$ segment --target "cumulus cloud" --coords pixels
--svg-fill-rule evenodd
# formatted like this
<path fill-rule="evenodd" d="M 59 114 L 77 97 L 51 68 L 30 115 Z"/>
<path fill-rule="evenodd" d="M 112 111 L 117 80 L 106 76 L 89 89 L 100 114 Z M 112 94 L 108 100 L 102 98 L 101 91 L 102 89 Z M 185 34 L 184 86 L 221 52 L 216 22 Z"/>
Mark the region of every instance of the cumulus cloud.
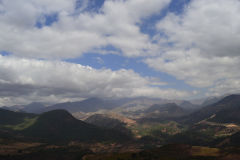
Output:
<path fill-rule="evenodd" d="M 153 97 L 178 98 L 189 95 L 187 92 L 170 89 L 161 89 L 157 87 L 151 87 L 152 82 L 156 83 L 157 80 L 151 81 L 152 77 L 142 77 L 133 71 L 122 69 L 117 71 L 113 71 L 109 69 L 101 69 L 97 70 L 88 66 L 83 66 L 81 65 L 58 61 L 44 61 L 38 60 L 0 56 L 0 87 L 1 91 L 0 96 L 5 101 L 10 99 L 13 100 L 15 96 L 18 101 L 22 100 L 21 98 L 29 101 L 34 100 L 46 100 L 50 101 L 50 97 L 52 97 L 52 101 L 60 100 L 64 97 L 70 99 L 75 99 L 91 97 L 113 97 L 117 98 L 124 97 L 136 97 L 140 96 Z"/>
<path fill-rule="evenodd" d="M 34 101 L 38 99 L 49 101 L 53 101 L 82 98 L 92 96 L 121 97 L 126 95 L 132 97 L 137 96 L 160 97 L 172 98 L 184 96 L 188 93 L 170 89 L 165 90 L 158 88 L 167 83 L 158 81 L 151 77 L 142 77 L 131 70 L 123 70 L 113 71 L 109 69 L 96 70 L 90 67 L 61 62 L 62 59 L 79 57 L 83 54 L 92 52 L 102 54 L 120 54 L 127 57 L 141 57 L 147 65 L 158 71 L 168 73 L 194 87 L 203 88 L 208 91 L 207 95 L 238 92 L 240 75 L 238 71 L 240 67 L 240 16 L 240 0 L 192 0 L 185 7 L 182 14 L 168 12 L 166 16 L 158 22 L 155 27 L 156 35 L 152 37 L 148 34 L 141 31 L 141 27 L 147 18 L 159 13 L 168 6 L 171 0 L 105 0 L 102 6 L 97 11 L 89 9 L 90 1 L 86 0 L 20 0 L 16 1 L 0 0 L 0 51 L 8 51 L 15 57 L 0 57 L 0 102 L 5 103 L 16 101 L 21 103 L 27 99 Z M 34 60 L 39 58 L 47 59 L 46 61 Z M 103 64 L 102 60 L 97 58 L 98 63 Z"/>
<path fill-rule="evenodd" d="M 238 16 L 240 13 L 240 0 L 217 0 L 219 1 L 211 0 L 193 0 L 185 9 L 184 13 L 181 15 L 176 15 L 172 13 L 168 14 L 168 16 L 157 24 L 157 29 L 164 32 L 167 36 L 167 42 L 172 42 L 177 47 L 186 49 L 191 48 L 199 48 L 202 52 L 202 56 L 218 56 L 222 57 L 227 56 L 239 56 L 240 44 L 240 17 Z"/>
<path fill-rule="evenodd" d="M 238 71 L 240 67 L 240 20 L 238 15 L 240 14 L 240 0 L 192 0 L 185 8 L 181 15 L 177 15 L 173 13 L 169 13 L 165 18 L 157 23 L 156 28 L 161 34 L 154 36 L 162 50 L 161 54 L 155 58 L 148 58 L 145 62 L 151 67 L 159 71 L 162 71 L 172 75 L 179 79 L 184 80 L 186 83 L 196 87 L 208 89 L 208 94 L 222 94 L 236 91 L 239 87 L 239 81 L 240 75 Z"/>
<path fill-rule="evenodd" d="M 119 49 L 121 53 L 127 56 L 139 56 L 151 53 L 153 48 L 157 48 L 153 43 L 152 45 L 151 40 L 147 34 L 143 34 L 140 30 L 139 24 L 141 24 L 141 20 L 159 12 L 169 4 L 170 0 L 153 0 L 149 1 L 143 0 L 131 0 L 125 1 L 121 0 L 115 1 L 111 0 L 105 1 L 99 12 L 79 12 L 76 8 L 75 0 L 46 1 L 44 0 L 20 0 L 16 2 L 6 0 L 2 0 L 0 16 L 0 49 L 7 51 L 19 56 L 35 57 L 40 58 L 72 58 L 81 56 L 84 53 L 96 49 L 101 49 L 109 45 Z M 52 14 L 57 14 L 57 20 L 49 26 L 44 26 L 41 28 L 37 28 L 36 24 L 37 22 L 44 23 L 47 15 L 48 16 Z M 86 1 L 82 5 L 86 7 Z"/>
<path fill-rule="evenodd" d="M 179 79 L 183 80 L 189 84 L 196 87 L 209 87 L 214 85 L 218 81 L 230 78 L 238 79 L 240 76 L 237 71 L 240 66 L 240 57 L 216 57 L 208 58 L 200 55 L 199 50 L 179 50 L 175 51 L 169 51 L 162 56 L 154 59 L 150 58 L 145 61 L 149 66 L 156 69 L 173 75 Z"/>

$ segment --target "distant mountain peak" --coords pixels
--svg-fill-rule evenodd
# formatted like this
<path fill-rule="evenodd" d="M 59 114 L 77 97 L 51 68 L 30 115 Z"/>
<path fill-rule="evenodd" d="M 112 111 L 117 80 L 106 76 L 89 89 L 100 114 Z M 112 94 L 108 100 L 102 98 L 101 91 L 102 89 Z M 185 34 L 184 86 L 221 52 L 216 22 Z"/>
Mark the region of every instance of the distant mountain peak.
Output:
<path fill-rule="evenodd" d="M 116 104 L 103 100 L 99 98 L 94 97 L 92 98 L 86 99 L 82 101 L 71 102 L 59 103 L 52 106 L 46 107 L 45 111 L 47 111 L 59 109 L 64 109 L 72 113 L 77 112 L 95 112 L 102 109 L 111 109 L 117 106 L 116 105 Z"/>
<path fill-rule="evenodd" d="M 148 112 L 152 112 L 156 111 L 165 112 L 165 111 L 170 112 L 168 113 L 182 111 L 183 109 L 181 107 L 174 103 L 168 103 L 166 104 L 155 104 L 150 107 L 145 111 Z"/>
<path fill-rule="evenodd" d="M 62 119 L 66 117 L 69 118 L 70 117 L 74 119 L 75 119 L 69 112 L 63 109 L 57 109 L 59 110 L 54 110 L 46 112 L 40 115 L 41 117 L 45 116 L 44 117 L 48 116 L 52 118 L 55 116 L 57 116 L 57 118 L 61 118 Z"/>

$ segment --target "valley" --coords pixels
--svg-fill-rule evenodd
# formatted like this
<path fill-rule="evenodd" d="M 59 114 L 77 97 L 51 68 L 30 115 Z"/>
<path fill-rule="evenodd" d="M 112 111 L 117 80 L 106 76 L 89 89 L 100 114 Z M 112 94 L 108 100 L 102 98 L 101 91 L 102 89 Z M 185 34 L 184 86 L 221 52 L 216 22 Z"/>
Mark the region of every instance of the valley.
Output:
<path fill-rule="evenodd" d="M 57 159 L 58 155 L 71 155 L 69 159 L 79 159 L 90 160 L 95 159 L 110 160 L 148 159 L 153 160 L 158 159 L 175 160 L 179 156 L 186 160 L 195 159 L 209 159 L 230 160 L 232 156 L 236 157 L 240 156 L 238 150 L 240 146 L 239 142 L 240 126 L 238 114 L 240 110 L 240 95 L 230 95 L 214 103 L 207 106 L 199 106 L 195 109 L 183 107 L 169 100 L 155 105 L 156 100 L 137 99 L 121 101 L 121 103 L 116 103 L 116 100 L 106 102 L 112 106 L 104 109 L 105 100 L 93 98 L 83 102 L 65 103 L 63 104 L 71 104 L 71 108 L 76 108 L 68 110 L 69 105 L 56 105 L 48 107 L 42 105 L 41 111 L 38 103 L 38 113 L 27 113 L 22 106 L 20 110 L 16 110 L 17 107 L 0 109 L 0 150 L 0 159 L 28 159 L 39 155 L 46 156 L 45 159 Z M 84 107 L 93 105 L 94 109 L 89 108 L 82 110 L 81 103 Z M 104 107 L 96 108 L 98 104 Z M 185 101 L 184 104 L 191 104 Z M 220 115 L 223 120 L 219 120 Z M 181 155 L 178 150 L 182 150 Z M 224 116 L 222 112 L 226 113 Z"/>

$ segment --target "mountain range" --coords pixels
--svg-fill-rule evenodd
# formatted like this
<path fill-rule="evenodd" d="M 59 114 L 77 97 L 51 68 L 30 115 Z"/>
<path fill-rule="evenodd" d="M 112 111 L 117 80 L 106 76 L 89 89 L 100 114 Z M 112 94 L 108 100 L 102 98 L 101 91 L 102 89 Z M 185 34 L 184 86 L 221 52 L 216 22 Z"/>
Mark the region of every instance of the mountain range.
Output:
<path fill-rule="evenodd" d="M 230 95 L 215 103 L 204 107 L 197 111 L 186 117 L 185 121 L 188 123 L 197 123 L 201 121 L 206 120 L 214 122 L 227 123 L 240 123 L 240 116 L 239 118 L 240 112 L 240 95 Z"/>
<path fill-rule="evenodd" d="M 85 113 L 92 112 L 96 112 L 100 110 L 114 110 L 114 112 L 124 112 L 137 111 L 146 109 L 155 104 L 161 104 L 174 103 L 185 109 L 190 110 L 197 110 L 201 105 L 192 104 L 190 101 L 180 100 L 155 99 L 151 98 L 140 97 L 138 98 L 131 98 L 113 99 L 109 99 L 91 98 L 80 101 L 59 103 L 52 105 L 47 105 L 43 103 L 38 102 L 34 102 L 27 105 L 17 105 L 11 106 L 5 107 L 7 106 L 1 107 L 8 110 L 15 111 L 31 113 L 42 113 L 48 111 L 59 109 L 63 109 L 66 110 L 71 113 L 83 112 Z"/>
<path fill-rule="evenodd" d="M 156 137 L 166 135 L 165 138 L 169 136 L 173 139 L 184 139 L 183 135 L 188 137 L 193 134 L 192 138 L 204 138 L 213 141 L 221 137 L 221 138 L 235 135 L 236 138 L 238 134 L 240 121 L 239 115 L 240 113 L 240 95 L 230 95 L 212 104 L 205 106 L 194 105 L 187 101 L 176 101 L 179 103 L 162 103 L 164 102 L 170 102 L 166 100 L 146 99 L 104 100 L 97 98 L 88 99 L 78 102 L 71 102 L 61 103 L 46 107 L 43 103 L 33 103 L 25 106 L 21 106 L 21 110 L 13 111 L 4 109 L 0 109 L 0 131 L 1 135 L 16 135 L 15 138 L 32 139 L 41 141 L 56 142 L 60 140 L 65 141 L 114 141 L 128 140 L 132 138 L 132 133 L 135 137 L 152 136 Z M 72 114 L 80 112 L 86 116 L 84 121 L 79 120 L 72 116 Z M 99 110 L 105 110 L 100 115 Z M 14 105 L 13 109 L 20 108 Z M 140 106 L 140 110 L 134 110 Z M 127 110 L 130 108 L 136 108 L 133 110 Z M 196 106 L 193 111 L 192 106 Z M 147 108 L 147 104 L 151 104 Z M 189 140 L 194 142 L 194 139 Z"/>

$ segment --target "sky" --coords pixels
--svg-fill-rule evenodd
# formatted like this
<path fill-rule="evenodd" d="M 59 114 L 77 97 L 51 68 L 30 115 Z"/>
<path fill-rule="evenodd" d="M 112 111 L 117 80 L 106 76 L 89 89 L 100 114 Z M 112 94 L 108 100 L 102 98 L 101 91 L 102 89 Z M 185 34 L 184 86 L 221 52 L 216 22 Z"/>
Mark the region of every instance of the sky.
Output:
<path fill-rule="evenodd" d="M 34 101 L 41 102 L 55 103 L 67 101 L 75 101 L 91 97 L 110 98 L 141 97 L 176 99 L 190 99 L 234 93 L 239 93 L 240 87 L 240 0 L 234 0 L 50 0 L 20 0 L 14 1 L 0 0 L 0 105 L 26 104 Z"/>

